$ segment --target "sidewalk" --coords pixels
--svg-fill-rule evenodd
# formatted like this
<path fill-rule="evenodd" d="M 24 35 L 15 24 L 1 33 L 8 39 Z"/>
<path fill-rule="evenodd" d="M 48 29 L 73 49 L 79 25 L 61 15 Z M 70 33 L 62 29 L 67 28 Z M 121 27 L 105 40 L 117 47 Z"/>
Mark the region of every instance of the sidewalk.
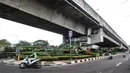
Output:
<path fill-rule="evenodd" d="M 105 59 L 103 58 L 108 58 L 110 56 L 102 56 L 98 57 L 95 57 L 91 58 L 81 59 L 69 61 L 70 60 L 66 61 L 43 61 L 41 62 L 43 66 L 61 66 L 71 64 L 75 64 L 79 63 L 86 62 L 94 60 Z M 4 60 L 3 63 L 14 65 L 18 65 L 22 62 L 21 61 L 17 61 L 13 59 L 9 59 L 11 60 Z M 113 56 L 117 56 L 122 54 L 115 54 L 117 55 L 113 55 Z"/>

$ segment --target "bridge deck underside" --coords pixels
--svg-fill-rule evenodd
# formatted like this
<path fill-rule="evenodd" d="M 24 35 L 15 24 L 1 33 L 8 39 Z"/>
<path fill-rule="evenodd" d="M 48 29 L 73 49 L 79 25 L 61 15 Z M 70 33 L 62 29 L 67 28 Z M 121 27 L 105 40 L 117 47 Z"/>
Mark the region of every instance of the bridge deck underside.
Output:
<path fill-rule="evenodd" d="M 6 5 L 0 3 L 0 17 L 6 19 L 14 21 L 20 23 L 24 24 L 38 28 L 46 30 L 60 34 L 65 35 L 63 36 L 68 36 L 68 31 L 71 30 L 58 25 L 45 20 L 32 15 L 26 13 L 21 11 L 14 8 L 12 8 Z M 81 34 L 74 32 L 74 36 L 78 36 L 81 35 Z"/>
<path fill-rule="evenodd" d="M 104 37 L 104 42 L 97 43 L 96 45 L 98 45 L 102 47 L 117 47 L 118 45 L 105 38 Z"/>

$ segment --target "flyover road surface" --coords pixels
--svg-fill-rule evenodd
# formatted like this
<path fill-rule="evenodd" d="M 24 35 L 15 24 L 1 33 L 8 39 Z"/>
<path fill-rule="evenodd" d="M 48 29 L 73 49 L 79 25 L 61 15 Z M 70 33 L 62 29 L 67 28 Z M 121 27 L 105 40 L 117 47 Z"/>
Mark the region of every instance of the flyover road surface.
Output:
<path fill-rule="evenodd" d="M 28 68 L 24 69 L 20 69 L 16 66 L 11 65 L 7 65 L 1 62 L 0 65 L 0 73 L 130 73 L 130 56 L 128 53 L 125 59 L 124 57 L 123 59 L 122 55 L 117 56 L 112 59 L 114 60 L 109 60 L 105 59 L 97 60 L 89 62 L 82 63 L 73 65 L 62 66 L 54 67 L 43 67 L 40 69 Z"/>

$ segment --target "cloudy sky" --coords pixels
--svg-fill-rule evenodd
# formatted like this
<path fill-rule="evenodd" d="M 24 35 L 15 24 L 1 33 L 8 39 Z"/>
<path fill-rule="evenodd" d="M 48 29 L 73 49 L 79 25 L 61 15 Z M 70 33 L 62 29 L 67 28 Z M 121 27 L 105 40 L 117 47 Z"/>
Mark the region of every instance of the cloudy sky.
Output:
<path fill-rule="evenodd" d="M 108 21 L 107 22 L 123 39 L 124 40 L 129 44 L 130 44 L 130 33 L 129 35 L 130 27 L 130 0 L 86 0 L 87 3 L 99 14 L 106 20 L 104 21 Z"/>
<path fill-rule="evenodd" d="M 87 3 L 91 6 L 92 6 L 93 9 L 102 16 L 115 31 L 129 44 L 130 44 L 130 33 L 129 35 L 130 27 L 130 0 L 129 1 L 127 0 L 86 0 Z M 62 35 L 57 34 L 43 30 L 32 27 L 27 26 L 23 24 L 21 24 L 7 20 L 3 19 L 0 18 L 0 39 L 6 39 L 13 43 L 17 43 L 20 40 L 25 40 L 31 42 L 32 42 L 39 39 L 47 40 L 51 45 L 58 45 L 62 43 Z M 31 33 L 32 32 L 34 33 Z"/>
<path fill-rule="evenodd" d="M 40 29 L 32 27 L 22 24 L 21 24 L 11 21 L 3 19 L 0 19 L 0 39 L 6 39 L 12 43 L 14 44 L 21 40 L 24 40 L 29 42 L 33 42 L 40 39 L 45 40 L 46 40 L 50 43 L 48 44 L 54 45 L 58 45 L 62 43 L 62 35 L 61 35 L 54 33 L 50 32 Z"/>

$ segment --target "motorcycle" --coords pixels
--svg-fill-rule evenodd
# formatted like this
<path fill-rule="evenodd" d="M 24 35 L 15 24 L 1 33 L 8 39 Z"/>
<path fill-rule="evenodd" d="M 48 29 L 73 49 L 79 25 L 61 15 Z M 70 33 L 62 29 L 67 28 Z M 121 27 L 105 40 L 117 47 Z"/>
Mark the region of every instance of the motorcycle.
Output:
<path fill-rule="evenodd" d="M 123 54 L 123 58 L 127 57 L 125 56 L 127 55 Z"/>
<path fill-rule="evenodd" d="M 123 58 L 125 58 L 125 55 L 123 55 Z"/>
<path fill-rule="evenodd" d="M 42 66 L 40 59 L 30 58 L 29 59 L 26 55 L 26 58 L 23 59 L 19 65 L 19 66 L 21 69 L 29 67 L 32 67 L 41 68 Z"/>
<path fill-rule="evenodd" d="M 113 56 L 111 56 L 107 59 L 111 59 L 109 60 L 113 59 Z"/>
<path fill-rule="evenodd" d="M 113 59 L 113 57 L 111 53 L 109 53 L 109 55 L 108 59 L 111 60 Z"/>

